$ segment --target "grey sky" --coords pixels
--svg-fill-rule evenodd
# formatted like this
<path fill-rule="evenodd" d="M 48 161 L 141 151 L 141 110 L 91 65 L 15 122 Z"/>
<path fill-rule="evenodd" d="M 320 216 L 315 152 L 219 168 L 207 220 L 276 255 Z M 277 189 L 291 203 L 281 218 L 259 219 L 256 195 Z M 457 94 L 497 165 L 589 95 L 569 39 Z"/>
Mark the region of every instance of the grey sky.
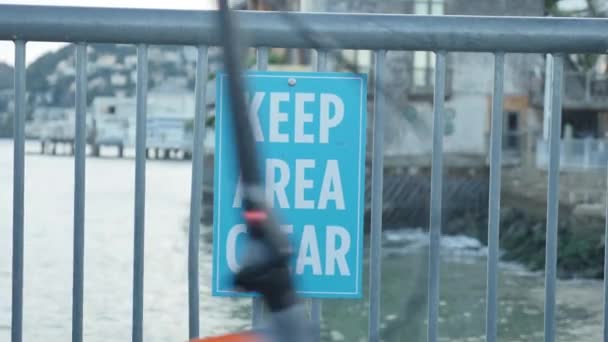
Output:
<path fill-rule="evenodd" d="M 40 5 L 71 6 L 106 7 L 154 8 L 189 9 L 215 9 L 216 0 L 176 0 L 172 1 L 164 0 L 0 0 L 0 4 Z M 48 43 L 32 42 L 27 44 L 26 59 L 28 64 L 46 52 L 55 50 L 64 45 L 61 43 Z M 0 62 L 4 62 L 13 65 L 14 63 L 14 43 L 7 41 L 0 41 Z"/>

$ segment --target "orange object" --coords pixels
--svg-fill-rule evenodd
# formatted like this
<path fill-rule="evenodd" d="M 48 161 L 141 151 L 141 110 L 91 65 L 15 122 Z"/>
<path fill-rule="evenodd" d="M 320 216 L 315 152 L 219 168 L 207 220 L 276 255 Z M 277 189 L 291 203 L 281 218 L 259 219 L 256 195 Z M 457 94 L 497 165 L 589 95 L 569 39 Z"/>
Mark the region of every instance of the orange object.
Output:
<path fill-rule="evenodd" d="M 194 339 L 189 342 L 262 342 L 259 337 L 253 334 L 249 333 L 239 333 L 237 334 L 232 334 L 214 337 L 210 337 L 201 339 Z"/>

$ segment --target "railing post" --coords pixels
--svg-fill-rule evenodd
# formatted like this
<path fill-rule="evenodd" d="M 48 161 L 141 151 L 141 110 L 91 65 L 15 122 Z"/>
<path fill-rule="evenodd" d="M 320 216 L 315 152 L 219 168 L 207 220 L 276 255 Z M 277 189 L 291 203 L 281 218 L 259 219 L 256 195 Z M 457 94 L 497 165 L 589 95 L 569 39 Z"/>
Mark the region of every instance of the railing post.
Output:
<path fill-rule="evenodd" d="M 587 102 L 591 101 L 591 83 L 592 75 L 593 71 L 589 70 L 585 72 L 585 99 Z"/>
<path fill-rule="evenodd" d="M 24 166 L 25 144 L 25 95 L 26 91 L 25 64 L 26 45 L 25 41 L 19 40 L 15 42 L 15 61 L 14 94 L 15 100 L 14 123 L 14 136 L 13 195 L 13 234 L 12 285 L 11 342 L 22 342 L 23 303 L 24 243 Z"/>
<path fill-rule="evenodd" d="M 263 318 L 263 314 L 264 304 L 262 298 L 258 297 L 254 297 L 252 301 L 253 308 L 252 313 L 252 324 L 254 328 L 259 327 L 262 322 Z M 258 47 L 256 53 L 257 65 L 257 69 L 261 71 L 267 70 L 268 64 L 268 48 L 264 47 Z"/>
<path fill-rule="evenodd" d="M 84 237 L 85 193 L 85 167 L 86 143 L 87 75 L 87 66 L 86 68 L 87 56 L 86 52 L 87 48 L 86 43 L 79 43 L 76 47 L 76 95 L 75 140 L 75 175 L 74 198 L 74 231 L 73 252 L 74 256 L 73 263 L 73 292 L 72 315 L 72 342 L 81 342 L 83 338 L 83 298 L 84 276 L 84 245 L 85 241 Z"/>
<path fill-rule="evenodd" d="M 494 83 L 493 96 L 491 125 L 490 162 L 490 177 L 488 227 L 487 296 L 486 330 L 487 342 L 495 342 L 497 339 L 497 322 L 498 272 L 499 230 L 500 221 L 501 169 L 503 115 L 504 62 L 505 57 L 504 53 L 495 53 Z"/>
<path fill-rule="evenodd" d="M 429 255 L 430 253 L 429 264 L 428 313 L 428 342 L 437 342 L 438 338 L 438 324 L 440 268 L 440 243 L 442 219 L 442 204 L 443 142 L 444 122 L 443 118 L 445 89 L 446 52 L 437 52 L 436 60 L 434 94 L 433 127 L 432 159 L 431 180 L 430 226 L 429 233 L 430 242 Z"/>
<path fill-rule="evenodd" d="M 543 140 L 548 141 L 549 137 L 549 132 L 551 115 L 552 111 L 551 108 L 552 104 L 551 100 L 552 96 L 552 86 L 551 88 L 552 81 L 553 59 L 553 55 L 547 53 L 546 58 L 544 91 L 543 122 Z"/>
<path fill-rule="evenodd" d="M 195 107 L 194 130 L 192 163 L 190 211 L 188 251 L 189 313 L 189 339 L 199 337 L 200 322 L 199 313 L 199 251 L 202 192 L 204 165 L 204 148 L 205 124 L 207 111 L 206 106 L 206 90 L 208 74 L 208 51 L 206 46 L 199 46 L 197 49 L 197 61 L 195 81 Z"/>
<path fill-rule="evenodd" d="M 604 248 L 604 276 L 603 283 L 604 281 L 603 298 L 603 337 L 603 342 L 608 342 L 608 248 L 605 246 L 608 246 L 608 188 L 606 192 L 605 203 L 605 225 Z M 606 178 L 607 180 L 607 186 L 608 184 L 608 166 L 607 168 Z"/>
<path fill-rule="evenodd" d="M 559 204 L 559 178 L 560 156 L 562 96 L 563 62 L 563 55 L 555 55 L 553 59 L 552 74 L 551 111 L 552 109 L 549 142 L 549 156 L 548 179 L 547 204 L 546 246 L 545 283 L 545 313 L 544 320 L 545 342 L 555 342 L 555 317 L 556 287 L 558 222 Z"/>
<path fill-rule="evenodd" d="M 318 341 L 320 339 L 321 330 L 322 312 L 322 303 L 320 299 L 312 299 L 311 304 L 311 319 L 314 325 L 317 330 L 315 333 Z M 317 50 L 317 61 L 315 69 L 317 71 L 326 71 L 328 62 L 327 55 L 327 51 Z"/>
<path fill-rule="evenodd" d="M 583 164 L 583 168 L 586 170 L 590 168 L 591 164 L 591 158 L 592 140 L 589 136 L 584 139 L 584 147 Z"/>
<path fill-rule="evenodd" d="M 144 279 L 144 248 L 145 226 L 145 183 L 146 149 L 146 122 L 147 100 L 148 66 L 148 49 L 147 45 L 141 44 L 137 46 L 137 82 L 136 139 L 135 191 L 135 201 L 134 244 L 133 294 L 133 303 L 132 342 L 143 342 L 143 301 Z"/>
<path fill-rule="evenodd" d="M 370 293 L 369 298 L 370 302 L 369 317 L 369 342 L 379 342 L 381 290 L 382 232 L 383 173 L 384 167 L 385 97 L 382 89 L 383 75 L 385 68 L 385 63 L 386 51 L 376 51 L 375 66 L 374 115 L 373 120 L 373 139 L 371 199 L 371 226 L 370 257 Z"/>

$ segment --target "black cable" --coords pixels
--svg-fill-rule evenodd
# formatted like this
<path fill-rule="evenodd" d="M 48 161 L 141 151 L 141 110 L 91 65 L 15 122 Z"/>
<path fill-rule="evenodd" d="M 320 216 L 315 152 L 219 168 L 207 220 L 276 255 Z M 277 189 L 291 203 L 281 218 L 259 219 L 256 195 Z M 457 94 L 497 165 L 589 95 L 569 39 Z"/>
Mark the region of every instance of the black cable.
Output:
<path fill-rule="evenodd" d="M 297 298 L 294 282 L 290 273 L 288 264 L 293 251 L 286 233 L 281 230 L 273 212 L 266 203 L 258 163 L 258 154 L 251 121 L 245 100 L 244 86 L 241 73 L 239 44 L 231 13 L 226 0 L 218 0 L 219 6 L 220 23 L 224 52 L 224 63 L 227 74 L 233 124 L 233 131 L 236 142 L 236 153 L 243 184 L 242 190 L 243 206 L 243 213 L 250 239 L 244 261 L 234 277 L 234 286 L 242 290 L 261 294 L 270 311 L 275 312 L 287 310 L 297 305 Z"/>
<path fill-rule="evenodd" d="M 244 97 L 244 88 L 241 81 L 241 70 L 239 54 L 239 47 L 231 13 L 226 0 L 219 0 L 220 10 L 220 22 L 224 53 L 224 63 L 227 75 L 233 115 L 233 126 L 237 147 L 237 154 L 243 181 L 245 187 L 258 186 L 261 180 L 260 173 L 256 159 L 257 155 L 254 137 L 247 108 Z"/>

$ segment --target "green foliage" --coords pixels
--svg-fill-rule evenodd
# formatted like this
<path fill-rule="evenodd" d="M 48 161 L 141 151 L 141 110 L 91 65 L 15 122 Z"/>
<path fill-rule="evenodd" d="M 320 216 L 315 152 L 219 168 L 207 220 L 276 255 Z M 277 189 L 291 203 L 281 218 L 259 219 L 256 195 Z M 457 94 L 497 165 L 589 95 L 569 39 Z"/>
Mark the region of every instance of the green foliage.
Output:
<path fill-rule="evenodd" d="M 60 77 L 52 84 L 48 82 L 47 77 L 54 74 L 58 64 L 64 61 L 74 64 L 75 51 L 74 45 L 70 44 L 54 52 L 46 53 L 28 66 L 26 76 L 27 87 L 31 95 L 29 99 L 29 108 L 33 108 L 33 104 L 41 104 L 55 106 L 73 106 L 74 94 L 70 89 L 74 81 L 74 76 Z M 113 96 L 117 90 L 125 90 L 127 95 L 135 93 L 135 84 L 132 79 L 124 86 L 114 86 L 110 84 L 111 76 L 119 71 L 106 68 L 88 68 L 88 79 L 100 78 L 105 81 L 106 86 L 93 88 L 88 93 L 87 100 L 89 104 L 98 96 Z M 136 56 L 136 48 L 131 45 L 109 44 L 90 44 L 88 48 L 88 60 L 91 65 L 103 55 L 111 55 L 116 57 L 116 64 L 123 64 L 128 56 Z M 150 70 L 159 70 L 165 77 L 176 76 L 186 76 L 186 68 L 174 63 L 163 62 L 157 63 L 150 61 Z M 12 70 L 9 77 L 5 76 L 4 69 L 0 64 L 0 90 L 5 83 L 10 83 L 8 87 L 12 87 Z M 179 47 L 171 46 L 155 46 L 154 49 L 175 51 Z M 158 85 L 149 78 L 149 89 Z M 50 101 L 40 102 L 48 93 L 51 97 Z M 194 83 L 190 82 L 190 89 L 194 88 Z M 127 76 L 130 71 L 120 73 Z"/>
<path fill-rule="evenodd" d="M 559 13 L 558 10 L 558 2 L 559 4 L 560 0 L 544 0 L 545 15 L 555 15 Z"/>
<path fill-rule="evenodd" d="M 256 58 L 253 56 L 248 56 L 246 64 L 247 68 L 252 68 L 256 63 Z"/>
<path fill-rule="evenodd" d="M 274 64 L 276 65 L 281 64 L 285 64 L 287 61 L 285 54 L 281 54 L 275 53 L 274 52 L 269 55 L 269 61 L 268 59 L 269 64 Z"/>
<path fill-rule="evenodd" d="M 0 90 L 4 89 L 8 89 L 13 87 L 13 82 L 14 72 L 13 67 L 10 66 L 4 63 L 0 63 Z"/>
<path fill-rule="evenodd" d="M 207 128 L 208 127 L 215 127 L 215 116 L 208 116 L 205 124 Z"/>
<path fill-rule="evenodd" d="M 0 138 L 5 138 L 12 137 L 13 129 L 13 116 L 14 115 L 10 114 L 6 116 L 0 116 Z"/>
<path fill-rule="evenodd" d="M 186 132 L 193 132 L 194 130 L 194 119 L 190 119 L 187 121 L 186 122 L 184 127 Z"/>
<path fill-rule="evenodd" d="M 193 132 L 194 130 L 194 119 L 191 119 L 186 122 L 185 127 L 186 132 Z M 213 128 L 215 124 L 215 116 L 208 116 L 205 122 L 205 126 Z"/>

